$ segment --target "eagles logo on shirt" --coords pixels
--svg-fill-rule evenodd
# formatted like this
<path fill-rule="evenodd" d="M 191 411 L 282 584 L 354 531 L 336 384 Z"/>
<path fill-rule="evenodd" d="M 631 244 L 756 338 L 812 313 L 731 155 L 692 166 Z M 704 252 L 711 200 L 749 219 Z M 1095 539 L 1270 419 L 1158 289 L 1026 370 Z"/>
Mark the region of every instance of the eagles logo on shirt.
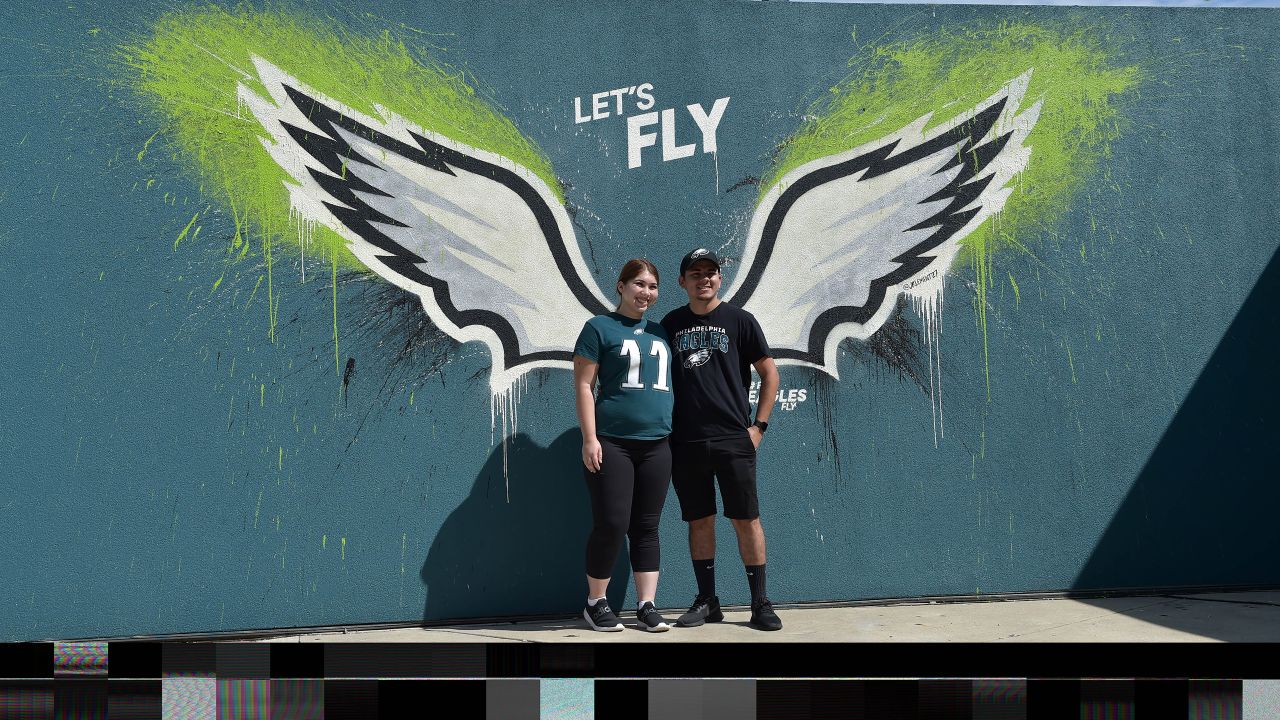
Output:
<path fill-rule="evenodd" d="M 703 348 L 690 354 L 682 363 L 683 367 L 687 369 L 703 365 L 709 360 L 711 353 L 711 348 Z"/>

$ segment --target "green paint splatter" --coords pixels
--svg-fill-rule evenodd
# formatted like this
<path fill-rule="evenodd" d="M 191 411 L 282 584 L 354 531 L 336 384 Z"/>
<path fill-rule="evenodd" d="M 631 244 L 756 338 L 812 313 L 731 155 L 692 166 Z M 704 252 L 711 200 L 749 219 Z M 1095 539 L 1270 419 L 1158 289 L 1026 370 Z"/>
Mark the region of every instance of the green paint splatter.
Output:
<path fill-rule="evenodd" d="M 171 12 L 156 20 L 149 34 L 118 49 L 119 64 L 134 88 L 156 111 L 161 133 L 179 161 L 194 169 L 207 192 L 232 209 L 237 230 L 231 247 L 240 249 L 246 229 L 253 228 L 262 239 L 261 249 L 270 266 L 271 238 L 283 239 L 291 252 L 300 250 L 299 234 L 290 227 L 287 175 L 268 155 L 258 139 L 264 132 L 252 115 L 238 105 L 237 88 L 240 83 L 264 97 L 269 96 L 257 78 L 251 57 L 264 58 L 324 95 L 375 118 L 377 103 L 424 128 L 480 149 L 498 153 L 538 174 L 561 199 L 563 194 L 545 155 L 475 89 L 474 79 L 431 58 L 390 32 L 345 27 L 332 18 L 275 10 L 204 8 Z M 363 268 L 336 233 L 318 226 L 308 243 L 348 268 Z M 269 316 L 274 329 L 276 303 L 269 269 Z"/>
<path fill-rule="evenodd" d="M 144 157 L 151 144 L 160 133 L 158 129 L 145 141 L 143 146 L 136 156 L 139 163 Z"/>
<path fill-rule="evenodd" d="M 1019 288 L 1014 278 L 1010 272 L 1008 276 L 1011 285 L 1015 296 L 1015 306 L 1020 308 L 1020 295 Z"/>
<path fill-rule="evenodd" d="M 199 217 L 199 213 L 196 212 L 184 228 L 177 236 L 174 242 L 173 249 L 177 250 L 180 242 L 186 237 Z"/>
<path fill-rule="evenodd" d="M 968 263 L 976 276 L 975 314 L 982 334 L 988 399 L 990 386 L 987 338 L 987 292 L 993 282 L 991 256 L 1006 247 L 1026 251 L 1020 236 L 1035 236 L 1054 223 L 1104 159 L 1124 126 L 1117 99 L 1143 80 L 1139 67 L 1111 63 L 1109 49 L 1123 44 L 1108 38 L 1105 29 L 1080 22 L 1056 25 L 1010 22 L 994 27 L 945 28 L 927 36 L 887 44 L 854 61 L 855 71 L 814 104 L 803 127 L 785 142 L 777 164 L 761 186 L 761 198 L 785 174 L 803 164 L 886 136 L 930 113 L 929 128 L 961 116 L 1028 69 L 1033 70 L 1023 107 L 1042 100 L 1041 117 L 1025 142 L 1032 152 L 1027 169 L 1014 181 L 1013 192 L 999 216 L 999 223 L 988 221 L 961 241 L 961 251 L 956 263 Z"/>
<path fill-rule="evenodd" d="M 258 290 L 265 277 L 260 275 L 245 305 L 246 310 L 250 306 Z"/>
<path fill-rule="evenodd" d="M 275 299 L 273 281 L 273 271 L 274 265 L 272 251 L 272 234 L 264 232 L 262 237 L 263 245 L 263 255 L 265 259 L 268 297 L 268 337 L 271 342 L 275 343 L 276 319 L 276 312 L 277 305 Z"/>
<path fill-rule="evenodd" d="M 878 47 L 853 75 L 831 90 L 831 97 L 818 101 L 807 124 L 786 143 L 785 150 L 767 182 L 761 183 L 761 195 L 789 171 L 814 159 L 841 152 L 888 135 L 931 112 L 930 128 L 960 116 L 1026 70 L 1034 70 L 1022 107 L 1043 100 L 1041 117 L 1025 143 L 1032 148 L 1032 158 L 1002 213 L 1000 236 L 987 223 L 986 233 L 974 232 L 964 244 L 969 251 L 977 251 L 982 240 L 1004 247 L 1024 225 L 1041 226 L 1086 181 L 1099 160 L 1109 153 L 1109 143 L 1120 135 L 1121 121 L 1114 97 L 1132 88 L 1142 78 L 1137 66 L 1113 67 L 1108 64 L 1104 33 L 1098 28 L 1055 28 L 1024 23 L 1007 23 L 993 29 L 943 29 L 932 35 Z"/>

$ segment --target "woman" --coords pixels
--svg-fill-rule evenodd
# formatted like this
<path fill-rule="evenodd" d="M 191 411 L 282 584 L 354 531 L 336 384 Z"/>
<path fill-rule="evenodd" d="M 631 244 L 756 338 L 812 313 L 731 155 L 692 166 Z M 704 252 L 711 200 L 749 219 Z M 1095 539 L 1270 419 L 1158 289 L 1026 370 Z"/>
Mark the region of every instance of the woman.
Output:
<path fill-rule="evenodd" d="M 670 482 L 671 458 L 667 437 L 671 432 L 672 408 L 668 338 L 659 323 L 642 317 L 658 298 L 659 270 L 646 259 L 632 259 L 623 266 L 616 287 L 620 300 L 616 311 L 587 321 L 574 349 L 574 378 L 577 413 L 583 437 L 582 457 L 595 521 L 586 549 L 588 599 L 582 615 L 594 631 L 621 631 L 623 626 L 607 604 L 605 596 L 612 569 L 625 534 L 628 538 L 637 596 L 637 627 L 654 633 L 670 629 L 654 605 L 660 563 L 658 525 Z M 598 392 L 593 397 L 593 387 L 598 379 Z"/>

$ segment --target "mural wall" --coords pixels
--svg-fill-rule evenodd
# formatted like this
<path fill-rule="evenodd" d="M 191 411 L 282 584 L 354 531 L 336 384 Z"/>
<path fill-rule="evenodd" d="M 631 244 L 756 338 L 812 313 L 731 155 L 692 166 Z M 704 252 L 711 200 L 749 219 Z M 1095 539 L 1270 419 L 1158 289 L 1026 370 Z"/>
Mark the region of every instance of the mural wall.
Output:
<path fill-rule="evenodd" d="M 6 10 L 0 193 L 6 391 L 0 639 L 67 638 L 572 612 L 579 605 L 589 516 L 570 381 L 572 343 L 585 319 L 613 308 L 616 272 L 632 256 L 650 257 L 664 273 L 657 318 L 686 299 L 675 281 L 679 256 L 700 246 L 727 257 L 723 297 L 757 315 L 782 371 L 782 389 L 760 456 L 762 518 L 769 538 L 771 596 L 779 602 L 1098 588 L 1277 584 L 1275 387 L 1277 95 L 1280 16 L 1269 11 L 808 5 L 775 3 L 473 4 L 179 4 L 173 2 Z M 684 606 L 695 589 L 674 496 L 663 519 L 662 607 Z M 746 581 L 722 570 L 722 600 L 745 602 Z M 721 555 L 735 546 L 722 522 Z"/>

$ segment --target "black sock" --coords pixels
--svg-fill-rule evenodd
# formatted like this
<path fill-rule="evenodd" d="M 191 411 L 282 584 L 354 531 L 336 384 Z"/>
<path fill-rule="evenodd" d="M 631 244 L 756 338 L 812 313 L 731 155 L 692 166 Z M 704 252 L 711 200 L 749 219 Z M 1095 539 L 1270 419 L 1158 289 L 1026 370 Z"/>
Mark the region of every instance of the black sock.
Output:
<path fill-rule="evenodd" d="M 745 567 L 753 604 L 767 598 L 766 591 L 766 579 L 765 564 L 753 566 L 749 565 Z"/>
<path fill-rule="evenodd" d="M 694 559 L 693 564 L 698 590 L 699 597 L 710 597 L 715 595 L 715 583 L 714 566 L 715 560 L 713 558 L 702 560 Z"/>

